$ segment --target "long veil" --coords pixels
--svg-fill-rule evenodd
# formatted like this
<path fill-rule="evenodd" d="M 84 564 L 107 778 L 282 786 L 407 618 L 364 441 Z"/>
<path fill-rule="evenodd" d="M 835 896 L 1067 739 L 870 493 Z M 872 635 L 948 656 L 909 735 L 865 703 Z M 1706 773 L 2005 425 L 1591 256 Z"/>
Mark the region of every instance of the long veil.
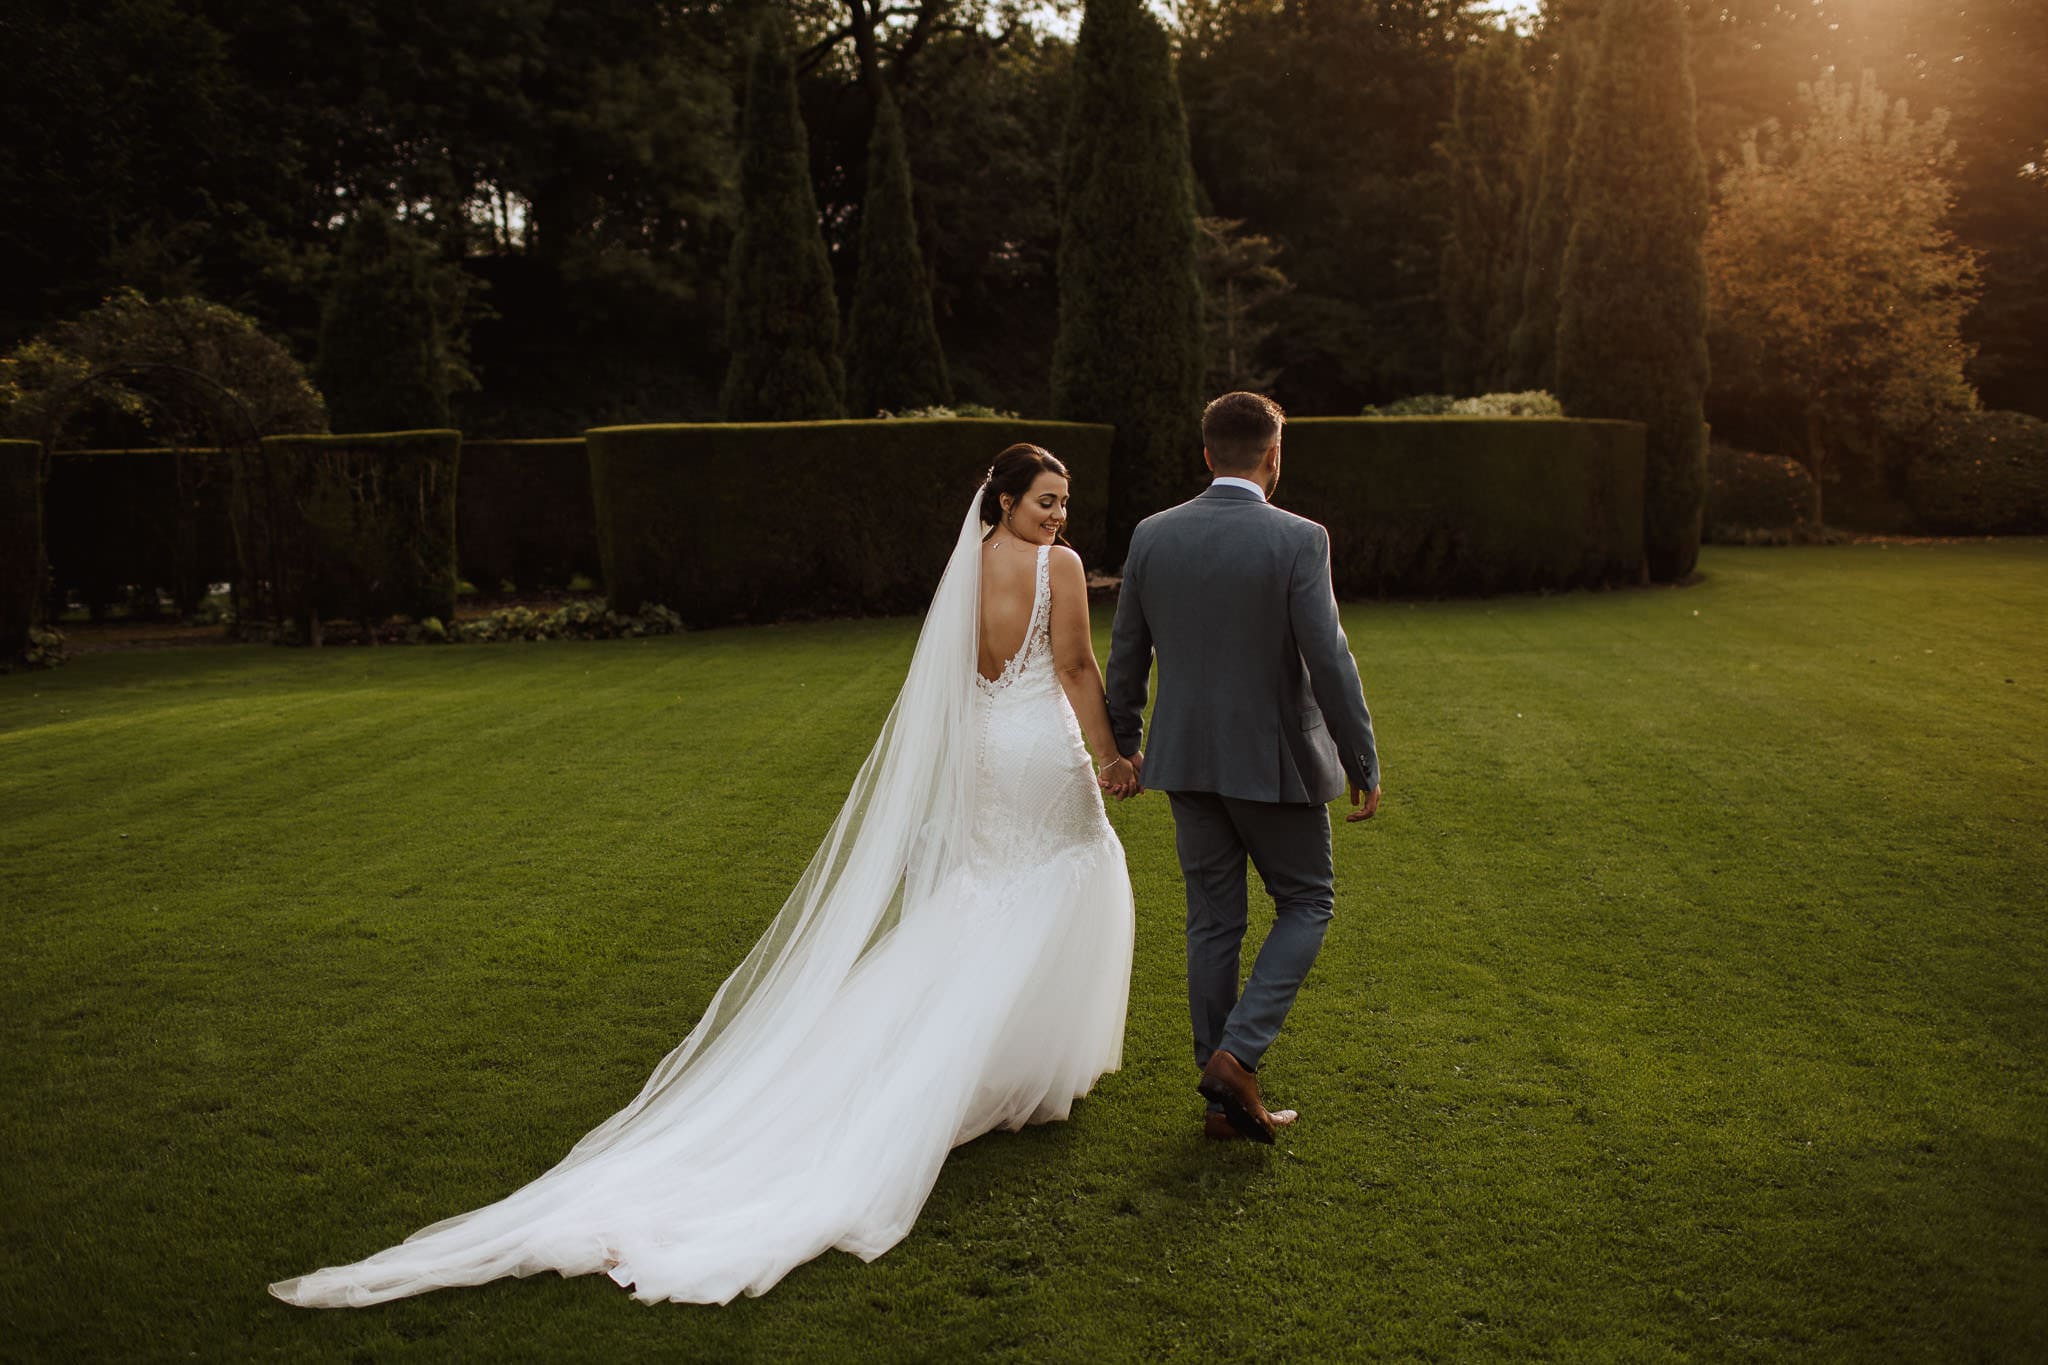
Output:
<path fill-rule="evenodd" d="M 275 1295 L 298 1304 L 361 1305 L 437 1287 L 531 1272 L 549 1264 L 534 1259 L 532 1232 L 577 1208 L 581 1174 L 657 1139 L 668 1145 L 699 1130 L 733 1141 L 732 1129 L 702 1124 L 704 1114 L 731 1113 L 765 1077 L 774 1077 L 816 1027 L 865 954 L 903 917 L 944 902 L 934 892 L 967 859 L 975 798 L 973 726 L 982 532 L 977 489 L 926 615 L 904 683 L 834 823 L 783 905 L 744 961 L 721 985 L 695 1027 L 657 1066 L 634 1099 L 583 1137 L 557 1165 L 497 1203 L 433 1223 L 373 1257 L 272 1284 Z"/>

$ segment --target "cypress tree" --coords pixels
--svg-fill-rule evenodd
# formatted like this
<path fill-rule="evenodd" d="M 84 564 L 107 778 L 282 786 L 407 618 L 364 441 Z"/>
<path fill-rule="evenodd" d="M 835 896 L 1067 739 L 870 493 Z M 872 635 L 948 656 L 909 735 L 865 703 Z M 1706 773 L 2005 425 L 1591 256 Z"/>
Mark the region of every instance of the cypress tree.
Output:
<path fill-rule="evenodd" d="M 1510 389 L 1556 390 L 1555 348 L 1560 278 L 1570 216 L 1566 174 L 1584 59 L 1584 42 L 1576 28 L 1567 28 L 1561 42 L 1556 65 L 1543 106 L 1541 136 L 1530 147 L 1529 189 L 1526 198 L 1520 309 L 1510 340 Z"/>
<path fill-rule="evenodd" d="M 332 431 L 347 433 L 450 427 L 450 363 L 435 291 L 431 247 L 395 219 L 387 207 L 371 201 L 359 210 L 344 233 L 335 275 L 323 305 L 314 378 L 325 399 Z"/>
<path fill-rule="evenodd" d="M 1063 419 L 1113 423 L 1117 429 L 1110 473 L 1111 553 L 1120 557 L 1135 521 L 1200 487 L 1199 419 L 1205 346 L 1193 178 L 1185 119 L 1165 31 L 1140 0 L 1087 0 L 1076 52 L 1063 169 L 1063 223 L 1058 256 L 1059 322 L 1052 363 L 1053 413 Z"/>
<path fill-rule="evenodd" d="M 742 119 L 739 179 L 740 223 L 730 256 L 726 329 L 729 362 L 722 397 L 722 414 L 727 421 L 797 420 L 840 417 L 843 376 L 838 347 L 838 315 L 830 264 L 809 173 L 807 140 L 798 105 L 796 79 L 781 21 L 772 8 L 764 8 L 750 58 Z"/>
<path fill-rule="evenodd" d="M 1706 284 L 1701 244 L 1707 215 L 1707 183 L 1695 127 L 1695 102 L 1683 0 L 1607 0 L 1576 112 L 1567 190 L 1573 212 L 1563 263 L 1557 347 L 1558 395 L 1567 413 L 1576 417 L 1633 419 L 1648 425 L 1644 526 L 1647 566 L 1652 579 L 1671 582 L 1690 573 L 1697 559 L 1705 482 Z"/>
<path fill-rule="evenodd" d="M 860 233 L 860 259 L 851 316 L 847 366 L 848 412 L 857 417 L 870 417 L 879 409 L 899 410 L 949 404 L 950 390 L 945 359 L 936 328 L 926 274 L 918 245 L 911 178 L 899 112 L 886 88 L 878 86 L 874 127 L 869 145 L 868 176 Z"/>
<path fill-rule="evenodd" d="M 1501 389 L 1508 376 L 1509 338 L 1519 310 L 1523 182 L 1533 114 L 1533 90 L 1512 36 L 1502 33 L 1462 54 L 1455 67 L 1453 119 L 1438 147 L 1447 164 L 1451 204 L 1450 228 L 1440 260 L 1440 292 L 1445 312 L 1444 383 L 1451 394 L 1476 394 Z"/>

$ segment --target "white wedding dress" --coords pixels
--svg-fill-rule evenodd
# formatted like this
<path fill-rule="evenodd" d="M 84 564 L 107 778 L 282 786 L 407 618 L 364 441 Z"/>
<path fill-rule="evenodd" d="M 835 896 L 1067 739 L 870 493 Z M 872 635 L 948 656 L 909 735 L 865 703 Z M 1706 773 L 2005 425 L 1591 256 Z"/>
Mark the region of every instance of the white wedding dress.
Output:
<path fill-rule="evenodd" d="M 1048 549 L 1039 549 L 1031 626 L 1000 679 L 984 680 L 975 668 L 982 524 L 971 508 L 925 622 L 903 690 L 836 823 L 768 932 L 632 1102 L 582 1139 L 559 1164 L 499 1202 L 441 1221 L 370 1257 L 269 1285 L 275 1295 L 299 1306 L 363 1306 L 428 1290 L 553 1269 L 568 1277 L 603 1270 L 642 1301 L 720 1302 L 766 1291 L 792 1268 L 832 1247 L 872 1260 L 907 1235 L 951 1147 L 994 1129 L 1059 1118 L 1121 1059 L 1135 923 L 1123 850 L 1108 821 L 1077 721 L 1053 672 L 1049 634 Z"/>

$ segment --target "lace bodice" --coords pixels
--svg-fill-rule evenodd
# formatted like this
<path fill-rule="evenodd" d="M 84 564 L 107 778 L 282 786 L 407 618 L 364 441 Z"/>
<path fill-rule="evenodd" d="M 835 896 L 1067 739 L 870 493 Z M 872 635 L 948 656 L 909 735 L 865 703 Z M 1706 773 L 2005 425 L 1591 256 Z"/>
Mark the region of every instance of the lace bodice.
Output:
<path fill-rule="evenodd" d="M 1114 838 L 1079 724 L 1059 682 L 1052 656 L 1050 621 L 1049 545 L 1037 549 L 1033 607 L 1024 640 L 995 681 L 976 675 L 978 737 L 975 833 L 978 863 L 1003 866 L 1038 865 L 1074 847 Z"/>

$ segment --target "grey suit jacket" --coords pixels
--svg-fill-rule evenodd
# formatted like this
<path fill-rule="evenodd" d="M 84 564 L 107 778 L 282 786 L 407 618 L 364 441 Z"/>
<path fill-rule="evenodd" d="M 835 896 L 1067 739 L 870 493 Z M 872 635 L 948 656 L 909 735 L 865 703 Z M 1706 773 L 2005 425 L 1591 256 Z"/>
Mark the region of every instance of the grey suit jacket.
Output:
<path fill-rule="evenodd" d="M 1343 793 L 1346 777 L 1367 792 L 1379 784 L 1378 760 L 1371 719 L 1335 602 L 1326 528 L 1266 503 L 1248 489 L 1214 485 L 1199 497 L 1144 519 L 1133 533 L 1114 622 L 1107 678 L 1108 709 L 1118 747 L 1127 754 L 1139 748 L 1151 664 L 1158 660 L 1158 694 L 1141 778 L 1147 789 L 1203 791 L 1264 802 L 1328 802 Z"/>

